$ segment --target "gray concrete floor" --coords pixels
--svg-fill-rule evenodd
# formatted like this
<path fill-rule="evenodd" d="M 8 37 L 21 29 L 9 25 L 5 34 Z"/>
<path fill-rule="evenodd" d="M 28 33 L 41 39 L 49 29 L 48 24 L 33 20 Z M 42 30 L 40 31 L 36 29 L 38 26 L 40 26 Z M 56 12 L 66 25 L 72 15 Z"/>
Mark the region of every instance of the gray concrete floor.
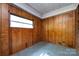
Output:
<path fill-rule="evenodd" d="M 76 50 L 71 48 L 69 48 L 62 46 L 49 43 L 44 42 L 40 42 L 36 44 L 31 47 L 25 49 L 17 53 L 13 54 L 13 56 L 76 56 Z"/>

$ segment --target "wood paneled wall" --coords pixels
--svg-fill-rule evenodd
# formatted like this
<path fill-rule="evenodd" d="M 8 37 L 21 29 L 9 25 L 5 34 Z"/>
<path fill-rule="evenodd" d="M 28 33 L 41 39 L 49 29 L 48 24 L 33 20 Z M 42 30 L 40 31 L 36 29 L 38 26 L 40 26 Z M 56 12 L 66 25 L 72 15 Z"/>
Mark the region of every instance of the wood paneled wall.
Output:
<path fill-rule="evenodd" d="M 11 28 L 12 34 L 12 53 L 14 53 L 19 51 L 23 49 L 31 46 L 32 44 L 32 38 L 33 40 L 32 33 L 32 29 L 28 29 L 18 28 Z"/>
<path fill-rule="evenodd" d="M 40 18 L 37 17 L 19 8 L 18 7 L 7 4 L 3 4 L 5 3 L 1 4 L 0 5 L 0 29 L 1 27 L 0 32 L 0 55 L 10 55 L 14 53 L 24 49 L 25 48 L 29 47 L 34 44 L 40 41 L 41 41 L 42 36 L 40 35 L 41 33 L 41 22 Z M 34 28 L 32 29 L 18 28 L 11 28 L 10 25 L 10 14 L 13 14 L 27 19 L 32 20 L 34 24 Z"/>
<path fill-rule="evenodd" d="M 79 5 L 76 10 L 76 46 L 77 50 L 79 51 Z M 78 53 L 79 55 L 79 53 L 78 51 Z"/>
<path fill-rule="evenodd" d="M 14 53 L 23 49 L 27 47 L 29 47 L 34 44 L 41 41 L 41 34 L 40 36 L 41 30 L 41 20 L 35 16 L 28 13 L 29 12 L 25 12 L 25 11 L 20 9 L 20 8 L 9 5 L 9 12 L 12 14 L 20 16 L 33 21 L 34 25 L 34 28 L 33 29 L 29 29 L 17 28 L 10 28 L 12 32 L 11 34 L 13 35 L 11 35 L 12 41 L 12 53 Z"/>
<path fill-rule="evenodd" d="M 1 25 L 2 21 L 1 23 L 2 17 L 1 17 L 0 17 L 0 55 L 1 55 Z M 0 6 L 0 16 L 1 16 L 2 11 L 1 9 L 2 7 L 1 8 L 2 5 L 1 3 Z"/>
<path fill-rule="evenodd" d="M 3 55 L 9 55 L 9 22 L 8 9 L 8 5 L 6 4 L 0 4 L 0 50 L 1 50 L 0 54 Z"/>
<path fill-rule="evenodd" d="M 52 17 L 46 18 L 43 22 L 43 28 L 42 26 L 43 30 L 43 40 L 49 42 L 62 45 L 69 47 L 75 47 L 75 39 L 76 41 L 75 36 L 75 11 L 71 11 L 66 13 L 65 13 Z"/>
<path fill-rule="evenodd" d="M 75 25 L 75 15 L 76 17 L 75 11 L 72 11 L 68 12 L 55 16 L 47 18 L 42 21 L 41 20 L 41 19 L 21 9 L 15 6 L 10 5 L 6 4 L 0 4 L 0 19 L 1 17 L 0 22 L 0 29 L 1 27 L 0 32 L 0 55 L 7 55 L 12 54 L 19 51 L 24 49 L 25 48 L 29 47 L 34 44 L 43 40 L 43 41 L 50 42 L 54 44 L 58 44 L 63 45 L 69 47 L 73 47 L 74 49 L 75 45 L 75 40 L 76 42 L 75 35 L 75 28 L 76 30 Z M 32 29 L 16 28 L 10 28 L 9 22 L 10 18 L 10 13 L 21 17 L 26 18 L 33 21 L 34 25 L 34 28 Z M 78 46 L 78 41 L 77 44 Z"/>

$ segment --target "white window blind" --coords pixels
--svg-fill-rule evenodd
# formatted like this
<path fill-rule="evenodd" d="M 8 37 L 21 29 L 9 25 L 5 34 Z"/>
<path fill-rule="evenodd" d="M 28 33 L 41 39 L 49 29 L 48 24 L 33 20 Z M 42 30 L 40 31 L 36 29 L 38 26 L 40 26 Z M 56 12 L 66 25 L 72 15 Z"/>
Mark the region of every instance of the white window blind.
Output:
<path fill-rule="evenodd" d="M 33 21 L 19 17 L 14 15 L 10 15 L 10 27 L 14 27 L 23 28 L 33 28 Z"/>

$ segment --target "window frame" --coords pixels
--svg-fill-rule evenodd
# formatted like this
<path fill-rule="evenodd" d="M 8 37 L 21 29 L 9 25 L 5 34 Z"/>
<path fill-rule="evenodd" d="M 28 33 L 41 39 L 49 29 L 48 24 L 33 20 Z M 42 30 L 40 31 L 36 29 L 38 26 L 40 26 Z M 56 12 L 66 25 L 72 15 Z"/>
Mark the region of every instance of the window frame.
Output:
<path fill-rule="evenodd" d="M 34 21 L 31 19 L 26 18 L 22 16 L 11 13 L 9 15 L 9 17 L 11 17 L 10 15 L 14 15 L 14 16 L 22 18 L 28 20 L 32 21 L 32 24 L 33 28 L 29 28 L 19 27 L 11 27 L 10 25 L 10 28 L 18 28 L 29 29 L 34 29 Z M 16 22 L 18 23 L 17 20 Z M 10 19 L 12 18 L 10 18 L 8 18 Z M 11 22 L 11 20 L 9 21 Z M 9 24 L 11 25 L 11 23 Z M 28 23 L 27 22 L 27 24 L 28 24 Z"/>

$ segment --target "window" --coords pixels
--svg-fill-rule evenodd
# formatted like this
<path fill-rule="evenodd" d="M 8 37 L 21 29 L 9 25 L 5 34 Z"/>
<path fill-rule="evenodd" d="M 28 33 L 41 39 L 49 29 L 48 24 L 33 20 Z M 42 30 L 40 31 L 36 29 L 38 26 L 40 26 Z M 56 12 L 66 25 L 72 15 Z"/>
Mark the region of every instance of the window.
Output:
<path fill-rule="evenodd" d="M 14 27 L 21 28 L 33 28 L 33 21 L 19 17 L 14 15 L 10 15 L 10 27 Z"/>

